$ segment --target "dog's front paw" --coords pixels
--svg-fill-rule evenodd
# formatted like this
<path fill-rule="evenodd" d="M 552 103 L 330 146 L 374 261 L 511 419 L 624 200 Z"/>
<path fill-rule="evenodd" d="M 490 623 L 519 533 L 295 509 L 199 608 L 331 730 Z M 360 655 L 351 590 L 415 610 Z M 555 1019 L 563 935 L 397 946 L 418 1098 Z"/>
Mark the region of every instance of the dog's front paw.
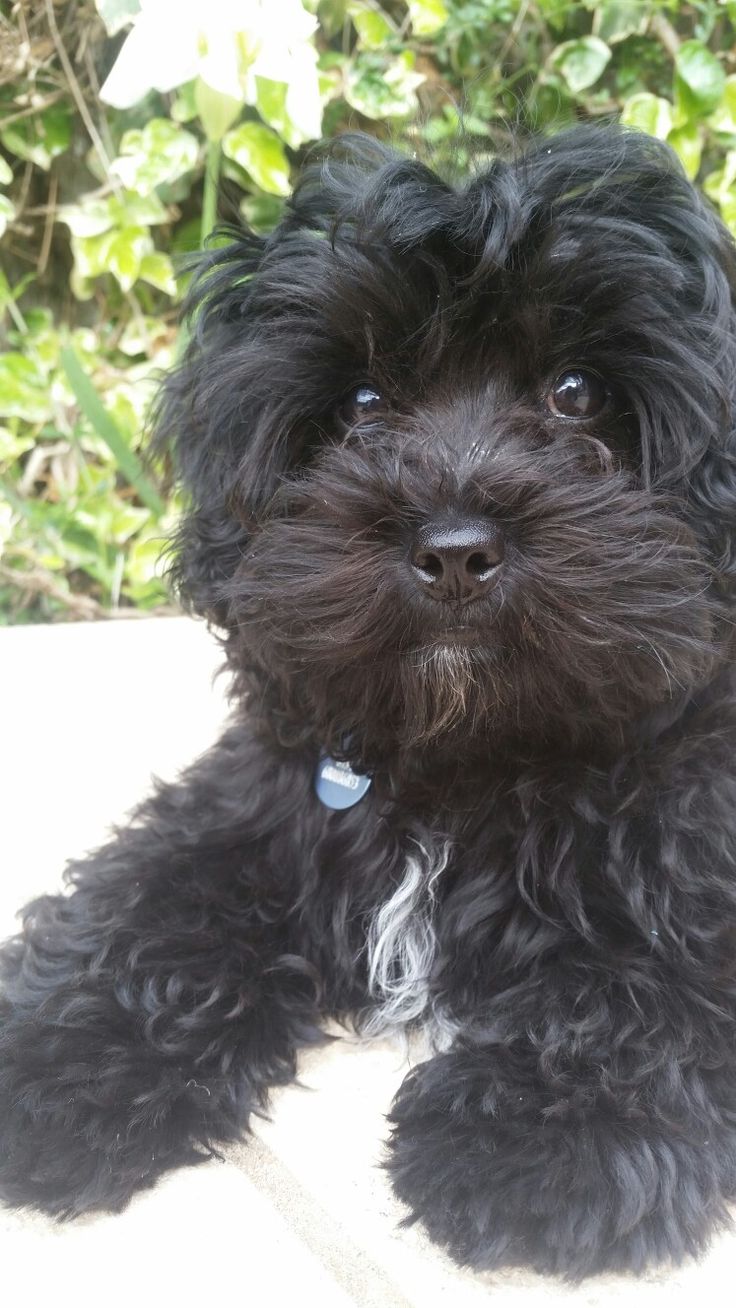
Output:
<path fill-rule="evenodd" d="M 206 1147 L 197 1147 L 192 1127 L 195 1080 L 187 1081 L 179 1069 L 164 1070 L 141 1052 L 86 1031 L 42 1029 L 31 1021 L 5 1029 L 0 1037 L 0 1201 L 19 1207 L 32 1207 L 58 1217 L 73 1217 L 92 1210 L 115 1211 L 123 1208 L 135 1191 L 150 1186 L 166 1169 L 212 1156 Z"/>
<path fill-rule="evenodd" d="M 392 1108 L 389 1168 L 396 1193 L 413 1211 L 408 1221 L 421 1220 L 431 1237 L 459 1263 L 479 1269 L 521 1265 L 574 1280 L 605 1270 L 641 1270 L 646 1266 L 699 1254 L 717 1228 L 729 1225 L 722 1190 L 734 1173 L 734 1142 L 724 1145 L 656 1122 L 584 1088 L 560 1101 L 545 1087 L 513 1081 L 501 1055 L 495 1068 L 486 1050 L 483 1069 L 476 1055 L 450 1052 L 416 1068 L 402 1086 Z"/>

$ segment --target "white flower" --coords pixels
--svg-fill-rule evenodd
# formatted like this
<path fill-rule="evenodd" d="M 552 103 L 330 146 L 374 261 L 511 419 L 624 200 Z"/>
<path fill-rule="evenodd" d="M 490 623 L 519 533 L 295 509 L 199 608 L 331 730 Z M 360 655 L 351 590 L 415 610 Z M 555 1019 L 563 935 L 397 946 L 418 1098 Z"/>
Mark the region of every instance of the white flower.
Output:
<path fill-rule="evenodd" d="M 287 84 L 286 112 L 305 140 L 321 134 L 322 106 L 317 73 L 317 53 L 312 40 L 318 20 L 305 11 L 300 0 L 141 0 L 141 10 L 100 93 L 103 100 L 119 109 L 131 107 L 152 89 L 164 93 L 198 77 L 211 89 L 240 102 L 255 103 L 257 75 Z"/>

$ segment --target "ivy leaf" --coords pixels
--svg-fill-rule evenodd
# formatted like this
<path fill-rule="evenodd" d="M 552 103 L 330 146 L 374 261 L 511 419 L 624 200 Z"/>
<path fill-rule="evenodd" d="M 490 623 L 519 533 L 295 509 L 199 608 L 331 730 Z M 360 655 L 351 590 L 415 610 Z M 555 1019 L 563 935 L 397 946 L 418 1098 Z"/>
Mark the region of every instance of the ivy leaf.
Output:
<path fill-rule="evenodd" d="M 259 187 L 270 194 L 285 196 L 289 194 L 291 189 L 289 171 L 289 164 L 282 145 L 275 133 L 261 124 L 250 122 L 241 124 L 227 133 L 222 142 L 223 153 L 245 170 Z"/>
<path fill-rule="evenodd" d="M 63 108 L 53 107 L 43 112 L 9 125 L 0 134 L 0 141 L 9 152 L 45 170 L 49 169 L 54 158 L 66 151 L 71 144 L 72 130 L 71 114 Z"/>
<path fill-rule="evenodd" d="M 243 198 L 240 205 L 240 213 L 244 220 L 251 229 L 258 233 L 267 233 L 273 230 L 281 219 L 283 212 L 283 199 L 260 192 L 256 192 Z"/>
<path fill-rule="evenodd" d="M 550 27 L 556 30 L 562 30 L 568 18 L 572 0 L 537 0 L 536 6 Z"/>
<path fill-rule="evenodd" d="M 736 149 L 727 153 L 723 167 L 711 173 L 704 179 L 703 188 L 706 194 L 718 205 L 722 219 L 729 228 L 732 234 L 736 235 Z"/>
<path fill-rule="evenodd" d="M 604 41 L 595 36 L 587 36 L 565 42 L 556 48 L 550 57 L 551 66 L 559 72 L 572 93 L 578 95 L 591 86 L 599 79 L 611 58 L 611 51 Z"/>
<path fill-rule="evenodd" d="M 669 133 L 667 140 L 680 159 L 690 180 L 694 180 L 699 172 L 704 142 L 704 130 L 695 123 L 676 128 Z"/>
<path fill-rule="evenodd" d="M 156 187 L 172 182 L 195 168 L 200 148 L 197 139 L 182 127 L 168 119 L 154 117 L 141 129 L 130 129 L 123 134 L 120 147 L 120 156 L 114 160 L 110 171 L 119 178 L 125 187 L 142 195 L 150 194 Z"/>
<path fill-rule="evenodd" d="M 347 0 L 319 0 L 318 10 L 320 25 L 328 39 L 332 39 L 343 27 L 346 20 L 347 10 Z"/>
<path fill-rule="evenodd" d="M 121 195 L 113 195 L 109 197 L 109 206 L 112 226 L 130 226 L 157 225 L 169 221 L 169 213 L 156 194 L 142 195 L 132 191 L 126 191 Z"/>
<path fill-rule="evenodd" d="M 414 35 L 419 37 L 432 35 L 441 29 L 447 21 L 449 16 L 447 7 L 442 0 L 408 0 L 409 11 Z"/>
<path fill-rule="evenodd" d="M 288 84 L 260 76 L 255 77 L 256 91 L 255 104 L 261 117 L 289 147 L 296 148 L 309 138 L 295 125 L 287 110 Z"/>
<path fill-rule="evenodd" d="M 360 46 L 364 49 L 380 49 L 396 35 L 394 28 L 388 19 L 380 10 L 367 8 L 365 4 L 354 1 L 348 5 L 348 12 L 358 36 Z"/>
<path fill-rule="evenodd" d="M 646 92 L 643 92 L 630 97 L 624 104 L 620 120 L 626 126 L 632 127 L 664 141 L 673 127 L 673 107 L 669 101 Z"/>
<path fill-rule="evenodd" d="M 709 119 L 709 125 L 717 132 L 727 135 L 736 135 L 736 75 L 732 75 L 726 78 L 722 97 L 716 109 Z"/>
<path fill-rule="evenodd" d="M 644 33 L 649 19 L 648 6 L 640 0 L 608 0 L 608 2 L 595 6 L 592 33 L 608 44 L 614 44 L 622 41 L 629 36 Z"/>
<path fill-rule="evenodd" d="M 407 117 L 417 112 L 416 88 L 424 82 L 424 76 L 414 71 L 414 57 L 411 51 L 407 51 L 390 63 L 374 54 L 365 54 L 345 71 L 344 99 L 355 109 L 366 117 L 376 120 Z"/>
<path fill-rule="evenodd" d="M 83 204 L 77 205 L 62 206 L 58 212 L 59 219 L 69 227 L 73 238 L 85 240 L 96 237 L 109 230 L 114 222 L 111 212 L 109 200 L 98 200 L 88 197 Z"/>
<path fill-rule="evenodd" d="M 104 266 L 102 270 L 112 272 L 124 292 L 128 291 L 139 277 L 141 262 L 145 254 L 151 252 L 152 244 L 150 234 L 146 228 L 138 227 L 128 227 L 112 233 L 107 237 L 100 257 Z"/>
<path fill-rule="evenodd" d="M 79 238 L 91 238 L 101 235 L 114 227 L 154 225 L 166 222 L 169 216 L 167 210 L 155 194 L 145 196 L 130 192 L 124 192 L 120 195 L 112 195 L 104 199 L 85 198 L 82 204 L 65 206 L 59 209 L 59 219 L 68 225 L 73 236 Z"/>
<path fill-rule="evenodd" d="M 675 61 L 675 99 L 680 123 L 712 112 L 720 102 L 725 86 L 725 71 L 716 56 L 700 41 L 690 40 L 680 46 Z"/>
<path fill-rule="evenodd" d="M 177 289 L 173 266 L 168 256 L 161 252 L 153 251 L 143 255 L 140 264 L 138 275 L 140 279 L 147 282 L 168 295 L 175 296 Z"/>

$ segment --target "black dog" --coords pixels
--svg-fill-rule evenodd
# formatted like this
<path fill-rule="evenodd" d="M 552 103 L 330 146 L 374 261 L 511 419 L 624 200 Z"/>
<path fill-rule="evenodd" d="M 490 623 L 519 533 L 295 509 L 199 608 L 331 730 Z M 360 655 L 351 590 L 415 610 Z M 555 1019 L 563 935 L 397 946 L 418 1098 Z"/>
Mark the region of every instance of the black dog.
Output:
<path fill-rule="evenodd" d="M 523 1264 L 572 1277 L 682 1257 L 703 1249 L 736 1192 L 736 705 L 732 667 L 736 525 L 734 252 L 728 236 L 663 145 L 613 129 L 579 128 L 456 187 L 366 138 L 344 138 L 308 168 L 279 229 L 267 239 L 245 233 L 206 255 L 194 290 L 195 330 L 183 365 L 166 386 L 158 432 L 191 499 L 175 566 L 183 597 L 223 630 L 240 713 L 219 744 L 176 785 L 162 787 L 112 843 L 71 870 L 72 895 L 39 899 L 27 911 L 24 935 L 5 948 L 1 1185 L 5 1199 L 63 1215 L 122 1207 L 134 1190 L 240 1134 L 271 1088 L 291 1080 L 299 1047 L 319 1040 L 328 1014 L 372 1033 L 388 1025 L 425 1025 L 436 1051 L 406 1078 L 393 1106 L 389 1166 L 397 1193 L 455 1259 L 478 1268 Z"/>

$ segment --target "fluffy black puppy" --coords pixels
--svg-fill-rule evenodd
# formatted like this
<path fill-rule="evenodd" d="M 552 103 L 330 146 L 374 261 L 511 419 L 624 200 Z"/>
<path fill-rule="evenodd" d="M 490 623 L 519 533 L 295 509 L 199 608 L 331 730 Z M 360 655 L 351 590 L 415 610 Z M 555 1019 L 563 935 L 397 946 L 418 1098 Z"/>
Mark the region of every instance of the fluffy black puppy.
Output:
<path fill-rule="evenodd" d="M 615 130 L 581 128 L 501 162 L 458 188 L 368 139 L 344 138 L 308 168 L 279 229 L 267 239 L 244 233 L 205 256 L 194 294 L 195 334 L 163 397 L 158 429 L 191 500 L 175 567 L 190 606 L 222 628 L 240 712 L 218 745 L 177 784 L 162 787 L 112 843 L 71 869 L 72 895 L 38 899 L 4 954 L 0 1181 L 6 1199 L 63 1215 L 119 1206 L 165 1169 L 211 1154 L 293 1076 L 298 1047 L 320 1040 L 328 1014 L 371 1032 L 393 1024 L 426 1026 L 436 1052 L 408 1075 L 393 1106 L 389 1166 L 397 1193 L 458 1261 L 480 1268 L 522 1264 L 575 1278 L 606 1268 L 636 1268 L 701 1251 L 736 1193 L 736 713 L 732 664 L 736 525 L 734 253 L 729 238 L 663 145 Z M 338 812 L 317 797 L 314 779 L 321 755 L 326 779 L 358 801 Z"/>

